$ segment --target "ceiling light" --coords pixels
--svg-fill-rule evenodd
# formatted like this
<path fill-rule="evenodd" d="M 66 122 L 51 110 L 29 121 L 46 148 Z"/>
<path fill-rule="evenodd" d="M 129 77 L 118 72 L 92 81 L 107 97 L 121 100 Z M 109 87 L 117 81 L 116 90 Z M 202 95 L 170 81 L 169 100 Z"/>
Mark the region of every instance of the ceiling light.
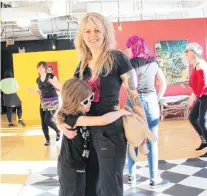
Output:
<path fill-rule="evenodd" d="M 21 19 L 16 21 L 17 26 L 24 28 L 29 27 L 31 25 L 31 21 L 27 19 Z"/>

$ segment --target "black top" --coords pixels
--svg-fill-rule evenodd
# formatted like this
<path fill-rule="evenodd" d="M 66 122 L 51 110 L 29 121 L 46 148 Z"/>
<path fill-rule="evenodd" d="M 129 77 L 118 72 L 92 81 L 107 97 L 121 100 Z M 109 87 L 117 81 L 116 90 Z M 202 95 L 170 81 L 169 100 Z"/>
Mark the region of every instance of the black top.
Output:
<path fill-rule="evenodd" d="M 138 57 L 130 60 L 134 69 L 135 69 L 138 75 L 138 89 L 137 87 L 138 93 L 147 93 L 156 92 L 155 85 L 155 77 L 158 72 L 159 67 L 158 63 L 154 60 L 147 60 L 143 58 L 138 58 Z"/>
<path fill-rule="evenodd" d="M 55 88 L 51 83 L 50 84 L 48 80 L 49 78 L 52 79 L 54 78 L 54 75 L 51 73 L 47 73 L 45 80 L 42 82 L 39 76 L 36 81 L 36 82 L 41 92 L 41 97 L 44 98 L 56 97 L 57 95 L 57 93 Z"/>
<path fill-rule="evenodd" d="M 91 109 L 89 113 L 89 115 L 97 116 L 102 115 L 109 112 L 114 111 L 114 106 L 118 104 L 119 100 L 119 94 L 122 83 L 120 76 L 129 71 L 133 69 L 133 68 L 127 56 L 123 53 L 119 51 L 113 50 L 111 54 L 113 55 L 114 61 L 113 66 L 114 64 L 112 71 L 106 77 L 104 74 L 100 75 L 98 79 L 96 81 L 92 82 L 90 81 L 91 75 L 91 69 L 88 67 L 86 67 L 83 74 L 85 82 L 86 81 L 91 86 L 93 91 L 95 95 L 94 97 L 94 101 L 92 102 Z M 75 77 L 79 77 L 79 67 L 78 67 L 75 74 Z"/>
<path fill-rule="evenodd" d="M 85 168 L 85 164 L 84 160 L 82 156 L 84 143 L 84 139 L 82 135 L 86 130 L 86 127 L 77 127 L 75 128 L 77 131 L 77 136 L 73 139 L 72 140 L 68 139 L 64 134 L 63 136 L 61 149 L 59 157 L 59 161 L 67 162 L 70 166 L 72 168 L 78 170 L 84 169 Z M 67 115 L 66 118 L 65 122 L 72 127 L 75 125 L 78 119 L 82 114 L 79 114 L 75 115 Z"/>

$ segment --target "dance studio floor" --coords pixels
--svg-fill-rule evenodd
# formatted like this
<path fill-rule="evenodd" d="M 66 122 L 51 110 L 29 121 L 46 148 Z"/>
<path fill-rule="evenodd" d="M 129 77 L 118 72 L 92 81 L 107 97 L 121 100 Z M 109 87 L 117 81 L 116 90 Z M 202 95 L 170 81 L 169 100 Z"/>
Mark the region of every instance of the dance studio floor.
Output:
<path fill-rule="evenodd" d="M 48 147 L 43 146 L 44 140 L 39 124 L 28 125 L 27 127 L 23 128 L 19 126 L 12 128 L 8 128 L 4 115 L 2 119 L 1 140 L 1 157 L 0 170 L 1 176 L 0 195 L 5 196 L 57 196 L 59 186 L 56 166 L 60 143 L 55 142 L 55 134 L 51 131 L 52 144 Z M 207 158 L 196 158 L 205 153 L 207 149 L 197 153 L 194 149 L 199 145 L 199 138 L 187 121 L 181 120 L 166 120 L 160 124 L 159 138 L 159 152 L 160 162 L 159 167 L 161 176 L 170 181 L 170 184 L 164 187 L 151 190 L 148 185 L 149 181 L 148 169 L 146 157 L 140 155 L 140 162 L 137 163 L 137 170 L 141 177 L 140 183 L 136 186 L 132 187 L 127 184 L 127 162 L 124 172 L 124 184 L 125 196 L 186 196 L 207 196 Z"/>

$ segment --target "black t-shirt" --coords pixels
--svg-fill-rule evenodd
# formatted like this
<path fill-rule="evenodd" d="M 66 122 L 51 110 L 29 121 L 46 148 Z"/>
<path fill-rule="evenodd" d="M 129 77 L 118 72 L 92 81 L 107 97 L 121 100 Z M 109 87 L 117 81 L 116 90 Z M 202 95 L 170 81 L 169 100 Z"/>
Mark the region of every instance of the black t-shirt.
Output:
<path fill-rule="evenodd" d="M 138 93 L 145 93 L 156 92 L 155 85 L 155 77 L 158 72 L 159 67 L 158 63 L 154 60 L 147 60 L 143 58 L 138 58 L 138 57 L 130 60 L 134 69 L 135 69 L 137 74 L 138 74 L 138 87 L 137 89 Z"/>
<path fill-rule="evenodd" d="M 39 76 L 36 81 L 36 82 L 41 92 L 41 97 L 44 98 L 56 97 L 57 95 L 57 93 L 55 87 L 47 80 L 49 79 L 53 79 L 54 77 L 55 76 L 51 73 L 47 73 L 45 80 L 42 82 Z"/>
<path fill-rule="evenodd" d="M 84 169 L 85 168 L 85 164 L 84 160 L 82 156 L 83 151 L 84 141 L 82 134 L 85 132 L 86 128 L 87 127 L 80 127 L 80 126 L 75 128 L 77 131 L 77 136 L 73 139 L 72 140 L 68 139 L 64 134 L 63 136 L 61 149 L 59 157 L 59 161 L 61 161 L 65 162 L 69 164 L 71 168 L 78 170 Z M 75 125 L 78 119 L 78 118 L 83 114 L 79 113 L 76 115 L 67 115 L 65 119 L 65 122 L 72 127 Z"/>
<path fill-rule="evenodd" d="M 83 78 L 91 87 L 95 95 L 94 97 L 94 101 L 92 102 L 91 109 L 89 113 L 89 115 L 99 116 L 109 112 L 114 111 L 114 106 L 118 104 L 119 100 L 119 94 L 122 83 L 120 76 L 129 71 L 133 69 L 133 68 L 127 56 L 123 53 L 119 51 L 114 50 L 111 52 L 111 56 L 112 54 L 114 60 L 113 64 L 113 68 L 111 72 L 106 76 L 104 74 L 100 75 L 98 79 L 96 81 L 92 82 L 90 81 L 91 75 L 91 71 L 89 67 L 86 67 L 83 74 Z M 74 77 L 79 77 L 79 67 L 78 67 L 75 73 Z"/>

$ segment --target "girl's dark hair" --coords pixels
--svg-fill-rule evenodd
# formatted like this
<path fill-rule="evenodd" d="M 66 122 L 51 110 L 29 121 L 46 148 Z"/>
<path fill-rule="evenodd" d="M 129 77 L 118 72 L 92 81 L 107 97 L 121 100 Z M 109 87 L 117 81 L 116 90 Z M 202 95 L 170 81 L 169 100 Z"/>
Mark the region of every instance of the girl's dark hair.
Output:
<path fill-rule="evenodd" d="M 42 65 L 45 69 L 46 71 L 48 67 L 48 64 L 44 61 L 40 61 L 39 63 L 38 61 L 37 68 L 41 66 Z"/>
<path fill-rule="evenodd" d="M 4 78 L 13 78 L 14 76 L 13 75 L 13 71 L 9 69 L 7 69 L 4 73 Z"/>
<path fill-rule="evenodd" d="M 53 67 L 52 66 L 48 66 L 49 69 L 50 67 L 53 71 Z"/>

